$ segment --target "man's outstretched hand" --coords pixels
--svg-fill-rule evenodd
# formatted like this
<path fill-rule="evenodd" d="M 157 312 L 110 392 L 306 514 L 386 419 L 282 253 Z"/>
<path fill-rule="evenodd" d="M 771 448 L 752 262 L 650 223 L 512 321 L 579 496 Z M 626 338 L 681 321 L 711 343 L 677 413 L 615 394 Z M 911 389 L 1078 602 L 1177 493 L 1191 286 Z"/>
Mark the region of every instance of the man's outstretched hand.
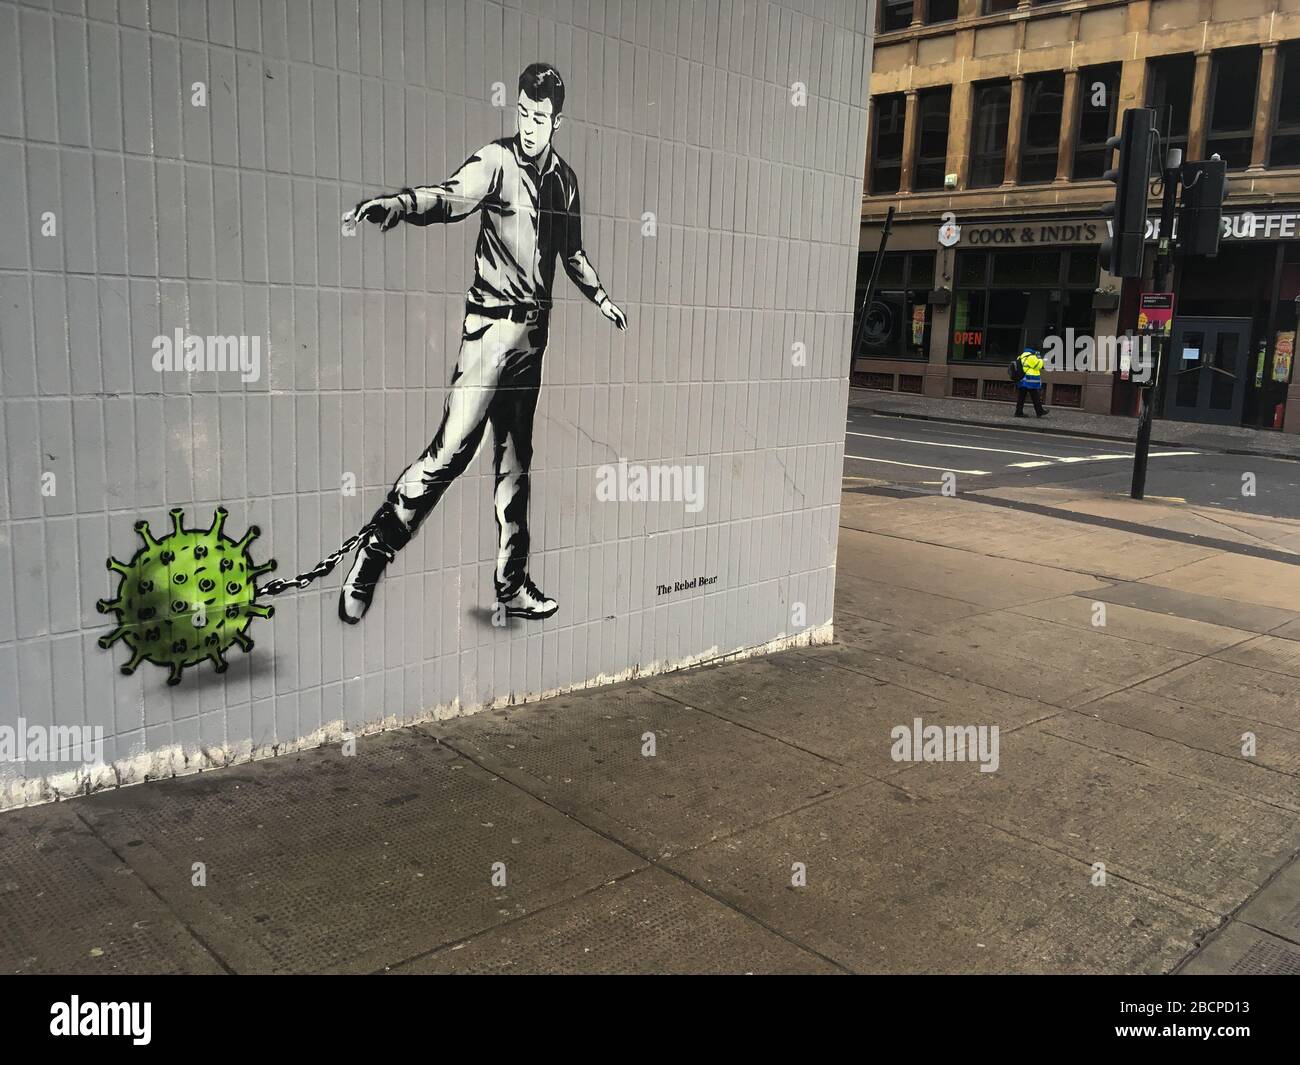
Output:
<path fill-rule="evenodd" d="M 626 315 L 607 297 L 600 303 L 599 308 L 602 314 L 609 320 L 615 324 L 620 331 L 626 331 L 628 327 Z"/>
<path fill-rule="evenodd" d="M 394 227 L 406 214 L 406 206 L 399 195 L 389 195 L 370 198 L 359 202 L 350 214 L 354 222 L 367 221 L 380 225 L 381 231 L 386 231 Z"/>

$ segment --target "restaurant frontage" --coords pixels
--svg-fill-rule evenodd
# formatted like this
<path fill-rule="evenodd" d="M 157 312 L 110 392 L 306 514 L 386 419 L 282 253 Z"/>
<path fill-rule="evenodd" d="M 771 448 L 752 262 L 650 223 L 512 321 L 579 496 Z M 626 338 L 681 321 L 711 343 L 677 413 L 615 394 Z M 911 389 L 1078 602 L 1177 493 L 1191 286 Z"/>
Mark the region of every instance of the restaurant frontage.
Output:
<path fill-rule="evenodd" d="M 1010 220 L 1002 210 L 995 216 L 955 219 L 938 215 L 896 223 L 889 237 L 872 303 L 861 326 L 853 367 L 854 384 L 868 388 L 990 401 L 1014 401 L 1014 387 L 1004 369 L 1026 344 L 1040 344 L 1046 336 L 1122 337 L 1138 332 L 1140 298 L 1151 282 L 1116 279 L 1098 268 L 1098 248 L 1109 232 L 1101 215 L 1034 213 Z M 1300 281 L 1300 205 L 1226 210 L 1218 257 L 1178 260 L 1173 281 L 1176 294 L 1163 417 L 1300 432 L 1300 386 L 1293 369 Z M 1136 413 L 1140 393 L 1126 369 L 1105 366 L 1047 374 L 1048 405 L 1117 414 Z M 864 224 L 861 236 L 857 302 L 860 307 L 880 238 L 880 224 Z M 1158 220 L 1148 224 L 1147 279 L 1154 259 Z"/>

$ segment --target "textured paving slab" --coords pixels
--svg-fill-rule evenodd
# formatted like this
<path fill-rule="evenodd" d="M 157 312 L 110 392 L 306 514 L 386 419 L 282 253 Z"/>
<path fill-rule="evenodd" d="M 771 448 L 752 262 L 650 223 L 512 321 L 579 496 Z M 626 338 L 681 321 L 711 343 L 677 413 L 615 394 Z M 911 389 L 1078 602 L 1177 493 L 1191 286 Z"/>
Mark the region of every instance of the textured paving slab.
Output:
<path fill-rule="evenodd" d="M 1088 865 L 873 781 L 864 786 L 671 860 L 671 864 L 711 891 L 787 935 L 856 970 L 875 973 L 1162 972 L 1172 967 L 1213 920 L 1210 914 L 1114 878 L 1107 887 L 1092 887 Z M 806 864 L 807 887 L 791 886 L 794 862 Z M 974 772 L 971 766 L 946 766 L 950 769 Z"/>
<path fill-rule="evenodd" d="M 652 857 L 692 847 L 802 805 L 847 784 L 851 777 L 845 770 L 821 758 L 636 685 L 622 685 L 431 726 L 447 742 L 565 812 Z M 741 662 L 691 675 L 700 690 L 727 686 L 756 663 Z M 654 757 L 642 754 L 648 733 L 654 734 Z"/>
<path fill-rule="evenodd" d="M 764 973 L 831 974 L 843 969 L 796 945 L 663 870 L 651 868 L 597 888 L 587 894 L 393 969 L 400 974 L 757 974 Z"/>
<path fill-rule="evenodd" d="M 1252 639 L 1252 632 L 1106 602 L 1088 595 L 1069 595 L 1042 602 L 1008 608 L 1013 612 L 1095 633 L 1198 655 L 1209 654 Z M 1100 601 L 1105 607 L 1104 626 L 1094 626 L 1094 618 L 1099 616 L 1094 605 Z"/>
<path fill-rule="evenodd" d="M 1240 905 L 1300 848 L 1300 823 L 1294 813 L 1239 796 L 1223 788 L 1149 767 L 1101 749 L 1101 738 L 1085 744 L 1049 734 L 1060 718 L 1001 736 L 1000 770 L 987 774 L 951 772 L 957 766 L 924 763 L 899 781 L 904 787 L 936 802 L 951 803 L 963 814 L 1058 849 L 1088 863 L 1103 862 L 1111 875 L 1137 881 L 1223 915 Z"/>
<path fill-rule="evenodd" d="M 880 636 L 871 650 L 877 653 L 1027 698 L 1061 706 L 1074 706 L 1192 661 L 1191 655 L 1123 640 L 1006 611 L 999 611 L 972 618 L 964 618 L 938 625 L 929 633 L 898 631 Z"/>
<path fill-rule="evenodd" d="M 1178 972 L 1185 975 L 1269 975 L 1300 976 L 1300 945 L 1270 935 L 1243 923 L 1233 921 L 1219 933 Z"/>
<path fill-rule="evenodd" d="M 104 843 L 95 838 L 74 812 L 83 805 L 59 802 L 0 816 L 0 974 L 210 974 L 222 972 L 222 967 L 182 923 Z"/>
<path fill-rule="evenodd" d="M 358 740 L 357 756 L 348 758 L 331 749 L 129 789 L 83 800 L 84 816 L 234 969 L 263 972 L 370 972 L 571 896 L 638 867 L 633 856 L 459 757 L 414 729 Z M 206 863 L 207 887 L 191 886 L 193 861 Z M 506 886 L 492 885 L 492 865 L 505 863 Z"/>
<path fill-rule="evenodd" d="M 1228 708 L 1248 721 L 1300 731 L 1300 679 L 1236 664 L 1212 657 L 1201 659 L 1138 685 L 1140 689 L 1194 705 L 1216 709 Z"/>

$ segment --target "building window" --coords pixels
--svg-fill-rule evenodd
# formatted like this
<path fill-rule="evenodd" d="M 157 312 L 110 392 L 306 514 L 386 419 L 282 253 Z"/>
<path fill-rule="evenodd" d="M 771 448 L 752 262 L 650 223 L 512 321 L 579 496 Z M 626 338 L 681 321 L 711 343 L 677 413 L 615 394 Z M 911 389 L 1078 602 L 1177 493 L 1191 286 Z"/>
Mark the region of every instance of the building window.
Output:
<path fill-rule="evenodd" d="M 958 13 L 958 0 L 926 0 L 925 11 L 925 19 L 926 25 L 956 20 Z"/>
<path fill-rule="evenodd" d="M 951 95 L 951 86 L 919 92 L 917 98 L 919 130 L 917 155 L 913 188 L 918 191 L 943 189 L 945 180 Z"/>
<path fill-rule="evenodd" d="M 928 305 L 928 295 L 933 285 L 935 258 L 934 252 L 886 253 L 883 259 L 872 304 L 867 310 L 865 325 L 859 330 L 861 306 L 875 257 L 873 253 L 860 253 L 855 304 L 855 335 L 861 338 L 857 351 L 857 357 L 927 359 L 933 309 Z"/>
<path fill-rule="evenodd" d="M 1251 160 L 1260 54 L 1258 47 L 1246 47 L 1213 53 L 1210 116 L 1206 147 L 1207 158 L 1216 153 L 1227 162 L 1228 170 L 1246 169 Z"/>
<path fill-rule="evenodd" d="M 1016 10 L 1018 6 L 1018 0 L 984 0 L 984 14 L 1004 13 Z"/>
<path fill-rule="evenodd" d="M 912 22 L 913 5 L 912 0 L 880 0 L 880 33 L 887 33 L 908 28 Z"/>
<path fill-rule="evenodd" d="M 1056 174 L 1058 160 L 1064 92 L 1064 75 L 1061 71 L 1028 76 L 1025 80 L 1024 126 L 1021 155 L 1020 182 L 1025 184 L 1051 182 Z"/>
<path fill-rule="evenodd" d="M 1004 179 L 1011 92 L 1010 81 L 1004 81 L 976 84 L 975 89 L 971 146 L 971 172 L 969 184 L 972 188 L 996 186 Z"/>
<path fill-rule="evenodd" d="M 1269 165 L 1275 167 L 1300 166 L 1300 41 L 1291 41 L 1279 47 L 1276 97 L 1278 102 L 1270 149 Z"/>
<path fill-rule="evenodd" d="M 1092 300 L 1099 272 L 1095 247 L 1066 250 L 1026 250 L 987 252 L 961 251 L 957 255 L 949 356 L 951 361 L 1010 361 L 1029 344 L 1040 344 L 1046 335 L 1064 335 L 1064 330 L 1073 328 L 1076 335 L 1092 335 L 1094 320 Z"/>
<path fill-rule="evenodd" d="M 1109 166 L 1109 151 L 1106 147 L 1107 139 L 1115 135 L 1121 68 L 1120 64 L 1109 64 L 1082 68 L 1079 75 L 1079 120 L 1072 176 L 1074 180 L 1100 179 Z"/>
<path fill-rule="evenodd" d="M 1195 57 L 1190 54 L 1162 57 L 1149 62 L 1149 87 L 1147 105 L 1157 111 L 1157 128 L 1164 129 L 1167 106 L 1172 109 L 1169 119 L 1169 135 L 1165 148 L 1180 148 L 1187 159 L 1188 132 L 1195 71 Z"/>
<path fill-rule="evenodd" d="M 872 162 L 869 190 L 872 194 L 896 193 L 900 185 L 905 124 L 906 99 L 903 93 L 878 96 L 874 98 Z"/>

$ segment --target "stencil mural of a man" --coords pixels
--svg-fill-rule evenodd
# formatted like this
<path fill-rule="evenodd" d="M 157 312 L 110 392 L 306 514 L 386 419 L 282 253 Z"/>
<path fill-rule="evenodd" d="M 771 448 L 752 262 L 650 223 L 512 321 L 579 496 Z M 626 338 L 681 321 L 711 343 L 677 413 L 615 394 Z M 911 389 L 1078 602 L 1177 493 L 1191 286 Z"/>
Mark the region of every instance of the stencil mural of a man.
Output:
<path fill-rule="evenodd" d="M 362 619 L 373 598 L 377 582 L 397 552 L 406 545 L 454 479 L 467 469 L 489 424 L 492 430 L 495 479 L 494 504 L 500 539 L 495 578 L 497 600 L 508 616 L 545 619 L 557 611 L 557 602 L 543 594 L 528 576 L 528 504 L 533 422 L 548 335 L 555 261 L 558 256 L 573 283 L 620 331 L 627 328 L 626 316 L 609 298 L 583 249 L 577 176 L 551 144 L 561 124 L 565 90 L 560 74 L 548 63 L 532 63 L 519 77 L 518 135 L 491 142 L 477 151 L 445 182 L 365 199 L 352 212 L 353 219 L 373 222 L 386 232 L 402 220 L 417 225 L 455 222 L 477 213 L 482 221 L 475 254 L 475 277 L 468 291 L 460 349 L 440 427 L 426 450 L 403 472 L 371 520 L 340 592 L 339 618 L 353 625 Z"/>

